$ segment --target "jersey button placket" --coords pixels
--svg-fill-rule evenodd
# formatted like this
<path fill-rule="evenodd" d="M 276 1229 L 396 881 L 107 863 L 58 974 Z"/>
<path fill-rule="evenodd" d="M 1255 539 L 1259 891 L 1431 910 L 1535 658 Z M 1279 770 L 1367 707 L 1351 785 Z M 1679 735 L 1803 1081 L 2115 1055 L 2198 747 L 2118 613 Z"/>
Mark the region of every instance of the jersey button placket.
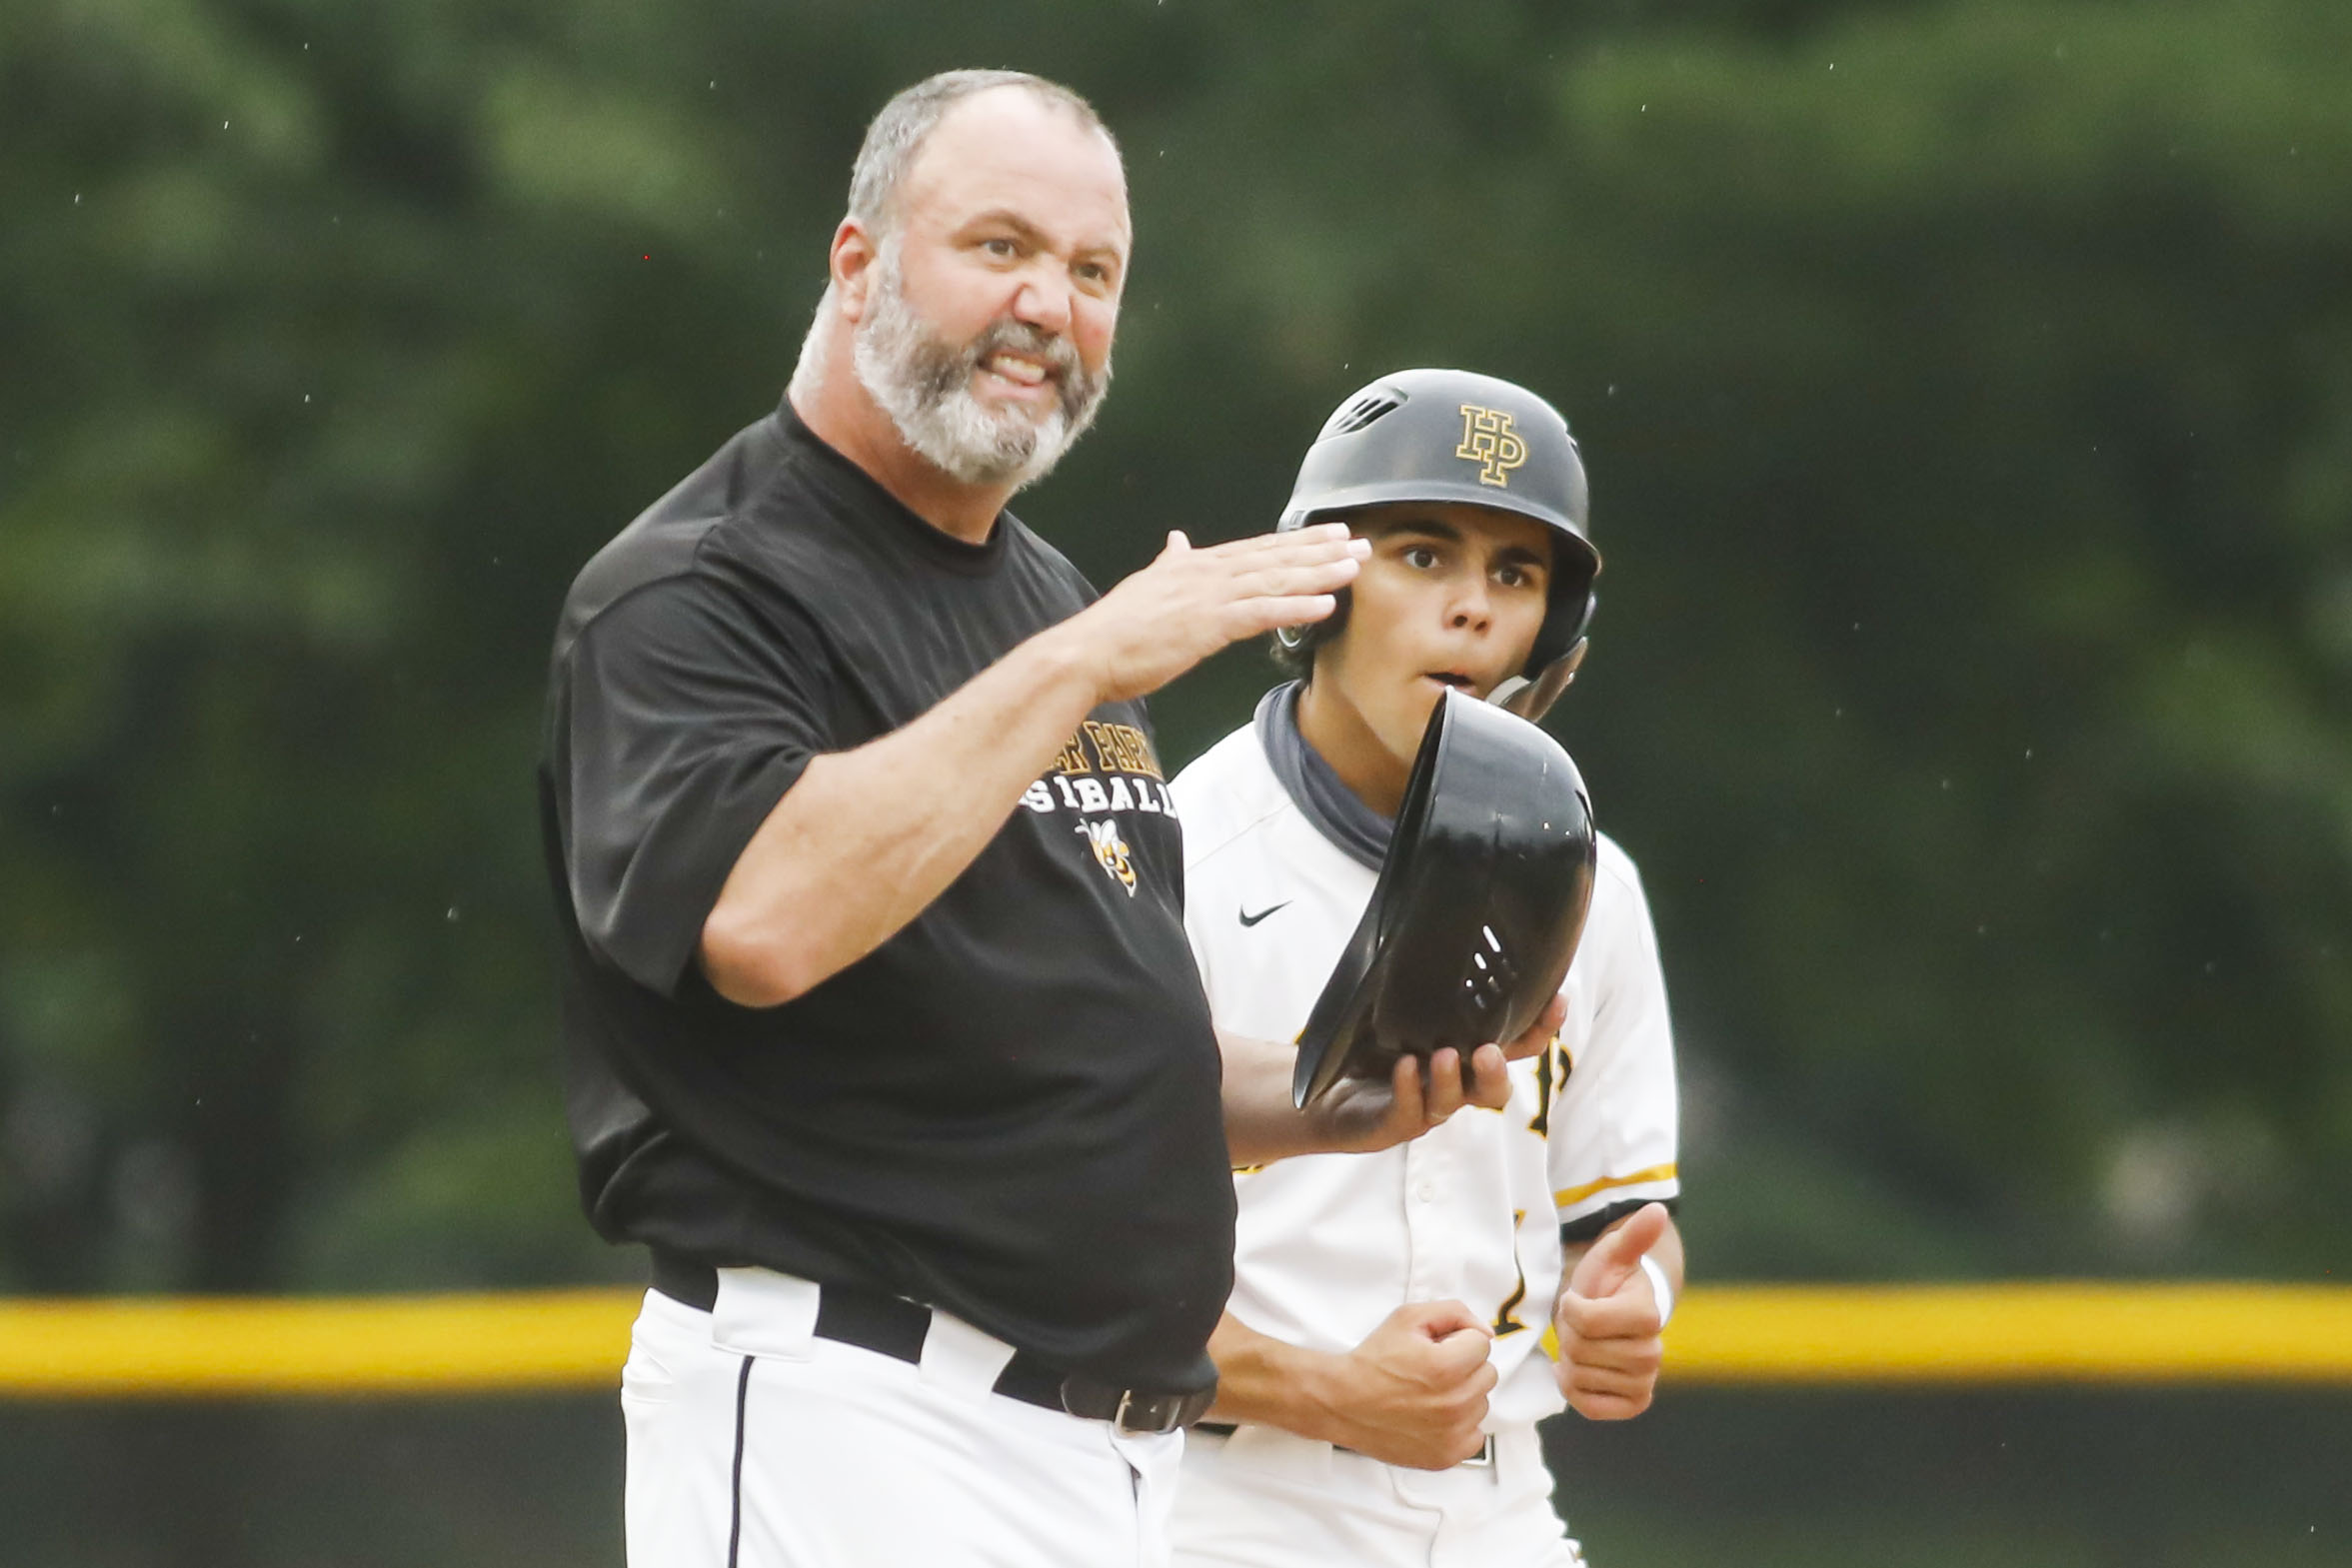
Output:
<path fill-rule="evenodd" d="M 1435 1199 L 1439 1188 L 1438 1157 L 1433 1138 L 1424 1136 L 1404 1145 L 1403 1181 L 1405 1226 L 1407 1241 L 1406 1299 L 1415 1301 L 1432 1299 L 1432 1279 L 1442 1242 L 1437 1223 Z"/>

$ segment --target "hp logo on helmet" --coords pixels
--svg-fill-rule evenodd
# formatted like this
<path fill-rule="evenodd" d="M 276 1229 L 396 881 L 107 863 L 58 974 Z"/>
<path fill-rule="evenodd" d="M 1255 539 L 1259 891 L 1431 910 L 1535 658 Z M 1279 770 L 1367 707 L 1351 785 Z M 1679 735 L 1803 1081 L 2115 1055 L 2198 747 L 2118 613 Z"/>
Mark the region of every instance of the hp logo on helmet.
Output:
<path fill-rule="evenodd" d="M 1465 403 L 1459 406 L 1463 421 L 1463 436 L 1454 456 L 1481 465 L 1478 477 L 1480 484 L 1507 489 L 1509 471 L 1519 467 L 1527 460 L 1528 450 L 1524 440 L 1516 433 L 1510 412 Z"/>

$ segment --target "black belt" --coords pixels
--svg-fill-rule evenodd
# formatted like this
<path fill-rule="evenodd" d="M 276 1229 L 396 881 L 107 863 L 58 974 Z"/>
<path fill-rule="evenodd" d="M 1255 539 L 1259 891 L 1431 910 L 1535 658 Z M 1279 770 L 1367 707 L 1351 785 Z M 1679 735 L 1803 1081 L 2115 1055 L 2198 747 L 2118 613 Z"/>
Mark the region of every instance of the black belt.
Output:
<path fill-rule="evenodd" d="M 1484 1439 L 1480 1452 L 1456 1463 L 1460 1467 L 1475 1467 L 1492 1466 L 1495 1456 L 1495 1440 L 1489 1433 Z M 1201 1434 L 1224 1437 L 1230 1437 L 1238 1429 L 1234 1423 L 1199 1421 L 1194 1424 L 1194 1430 Z M 1359 1452 L 1334 1443 L 1332 1447 L 1335 1451 L 1367 1457 Z"/>
<path fill-rule="evenodd" d="M 1064 1372 L 1017 1348 L 994 1384 L 994 1392 L 1047 1409 L 1110 1422 L 1128 1433 L 1162 1433 L 1192 1424 L 1214 1403 L 1215 1385 L 1187 1393 L 1169 1393 L 1119 1387 L 1081 1373 Z M 867 1287 L 829 1282 L 821 1285 L 814 1335 L 919 1365 L 932 1318 L 932 1308 Z M 653 1259 L 653 1288 L 686 1305 L 710 1312 L 717 1305 L 717 1269 L 658 1250 Z"/>

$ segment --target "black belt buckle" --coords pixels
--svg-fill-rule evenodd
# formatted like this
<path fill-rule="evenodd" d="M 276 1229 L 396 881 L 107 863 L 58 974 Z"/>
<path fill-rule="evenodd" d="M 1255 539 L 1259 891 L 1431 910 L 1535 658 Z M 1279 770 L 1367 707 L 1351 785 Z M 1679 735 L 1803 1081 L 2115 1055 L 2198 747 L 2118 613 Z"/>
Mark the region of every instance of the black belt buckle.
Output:
<path fill-rule="evenodd" d="M 1186 1408 L 1194 1396 L 1168 1394 L 1141 1394 L 1135 1389 L 1122 1390 L 1113 1418 L 1114 1425 L 1120 1430 L 1133 1433 L 1167 1433 L 1186 1424 Z M 1197 1409 L 1191 1415 L 1196 1419 Z"/>
<path fill-rule="evenodd" d="M 1133 1388 L 1117 1389 L 1081 1376 L 1072 1376 L 1064 1381 L 1062 1399 L 1065 1410 L 1082 1418 L 1107 1419 L 1119 1430 L 1139 1434 L 1164 1434 L 1188 1425 L 1199 1419 L 1214 1401 L 1215 1386 L 1183 1394 L 1146 1391 Z"/>

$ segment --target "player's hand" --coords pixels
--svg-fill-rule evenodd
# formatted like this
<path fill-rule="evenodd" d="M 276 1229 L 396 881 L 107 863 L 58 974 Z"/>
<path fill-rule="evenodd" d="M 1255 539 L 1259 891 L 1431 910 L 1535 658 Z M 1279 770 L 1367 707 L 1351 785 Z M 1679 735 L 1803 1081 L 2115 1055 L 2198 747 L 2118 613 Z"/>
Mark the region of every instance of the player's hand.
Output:
<path fill-rule="evenodd" d="M 1334 1363 L 1328 1383 L 1317 1392 L 1327 1415 L 1318 1432 L 1332 1442 L 1389 1463 L 1427 1469 L 1444 1469 L 1478 1453 L 1484 1439 L 1480 1427 L 1497 1376 L 1488 1360 L 1492 1331 L 1460 1301 L 1409 1303 L 1396 1309 L 1360 1343 Z"/>
<path fill-rule="evenodd" d="M 1547 1047 L 1565 1017 L 1565 1002 L 1555 995 L 1529 1029 L 1505 1044 L 1480 1044 L 1465 1058 L 1451 1046 L 1438 1049 L 1425 1060 L 1409 1054 L 1399 1057 L 1387 1082 L 1343 1077 L 1307 1111 L 1322 1121 L 1318 1146 L 1332 1151 L 1370 1152 L 1404 1142 L 1441 1124 L 1467 1104 L 1499 1111 L 1509 1101 L 1512 1085 L 1507 1064 L 1536 1054 Z"/>
<path fill-rule="evenodd" d="M 1665 1235 L 1669 1213 L 1662 1204 L 1650 1203 L 1599 1237 L 1577 1262 L 1558 1299 L 1553 1321 L 1561 1354 L 1554 1373 L 1569 1406 L 1590 1420 L 1622 1420 L 1638 1414 L 1650 1405 L 1663 1356 L 1660 1305 L 1640 1260 Z"/>
<path fill-rule="evenodd" d="M 1146 696 L 1229 644 L 1280 628 L 1320 621 L 1335 609 L 1335 594 L 1352 582 L 1369 551 L 1368 542 L 1351 539 L 1344 524 L 1325 524 L 1195 549 L 1181 532 L 1172 533 L 1161 556 L 1058 630 L 1077 641 L 1081 665 L 1099 684 L 1099 701 L 1110 702 Z"/>
<path fill-rule="evenodd" d="M 1532 1023 L 1514 1039 L 1503 1043 L 1502 1050 L 1507 1059 L 1514 1061 L 1538 1056 L 1554 1042 L 1566 1016 L 1566 1002 L 1563 996 L 1554 995 Z"/>

